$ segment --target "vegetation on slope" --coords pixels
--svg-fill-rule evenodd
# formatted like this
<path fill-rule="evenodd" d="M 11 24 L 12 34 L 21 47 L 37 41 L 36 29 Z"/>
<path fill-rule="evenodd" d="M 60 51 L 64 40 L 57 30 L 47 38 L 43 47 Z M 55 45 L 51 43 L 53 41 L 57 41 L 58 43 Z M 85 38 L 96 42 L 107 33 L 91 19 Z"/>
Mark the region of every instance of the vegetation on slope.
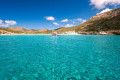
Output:
<path fill-rule="evenodd" d="M 1 28 L 0 26 L 0 30 L 2 30 L 13 33 L 23 33 L 20 31 L 16 31 L 10 30 L 7 28 Z"/>
<path fill-rule="evenodd" d="M 96 32 L 105 31 L 116 30 L 120 30 L 120 8 L 113 10 L 105 13 L 99 14 L 93 17 L 86 22 L 80 25 L 76 26 L 74 27 L 76 27 L 76 31 L 79 32 L 90 32 L 91 31 Z"/>
<path fill-rule="evenodd" d="M 14 28 L 16 27 L 12 27 L 8 28 L 0 28 L 1 33 L 3 31 L 5 31 L 6 34 L 8 31 L 8 35 L 10 31 L 10 33 L 21 34 L 51 34 L 52 32 L 52 30 L 45 29 L 37 30 L 30 30 L 19 27 Z"/>

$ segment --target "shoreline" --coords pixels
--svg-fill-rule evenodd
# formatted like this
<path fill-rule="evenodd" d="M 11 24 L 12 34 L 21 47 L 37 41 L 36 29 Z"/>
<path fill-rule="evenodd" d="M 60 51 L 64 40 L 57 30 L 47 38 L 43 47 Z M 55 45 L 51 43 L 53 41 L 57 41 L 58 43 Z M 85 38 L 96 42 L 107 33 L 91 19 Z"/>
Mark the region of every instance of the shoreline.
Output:
<path fill-rule="evenodd" d="M 53 35 L 51 34 L 0 34 L 0 36 L 8 35 L 12 35 L 10 36 L 15 35 Z M 58 34 L 58 36 L 61 35 L 84 35 L 82 34 Z"/>
<path fill-rule="evenodd" d="M 52 34 L 0 34 L 0 36 L 14 36 L 17 35 L 15 36 L 24 35 L 51 35 L 52 37 Z M 61 35 L 92 35 L 90 34 L 58 34 L 58 36 Z M 103 34 L 106 35 L 111 35 L 109 34 Z M 98 34 L 96 35 L 100 35 L 102 34 Z"/>

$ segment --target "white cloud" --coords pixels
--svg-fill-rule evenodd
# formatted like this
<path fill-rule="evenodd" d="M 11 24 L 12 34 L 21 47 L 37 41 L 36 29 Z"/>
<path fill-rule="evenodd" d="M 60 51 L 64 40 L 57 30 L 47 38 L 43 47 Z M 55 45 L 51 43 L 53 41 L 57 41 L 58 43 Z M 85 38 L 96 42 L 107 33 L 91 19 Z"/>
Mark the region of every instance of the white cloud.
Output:
<path fill-rule="evenodd" d="M 58 23 L 54 22 L 52 23 L 55 25 L 60 25 Z"/>
<path fill-rule="evenodd" d="M 99 14 L 104 13 L 112 10 L 112 9 L 107 8 L 103 10 L 99 13 L 96 14 Z"/>
<path fill-rule="evenodd" d="M 0 27 L 10 27 L 8 26 L 17 24 L 16 21 L 10 20 L 5 20 L 5 23 L 3 23 L 3 20 L 0 20 Z"/>
<path fill-rule="evenodd" d="M 84 19 L 79 18 L 76 20 L 81 21 Z"/>
<path fill-rule="evenodd" d="M 86 22 L 88 20 L 82 20 L 82 23 Z"/>
<path fill-rule="evenodd" d="M 71 27 L 75 25 L 72 24 L 69 24 L 65 25 L 65 27 Z"/>
<path fill-rule="evenodd" d="M 68 22 L 70 20 L 67 19 L 65 19 L 60 22 Z"/>
<path fill-rule="evenodd" d="M 9 20 L 5 20 L 5 23 L 9 25 L 13 25 L 17 24 L 16 21 Z"/>
<path fill-rule="evenodd" d="M 102 9 L 106 7 L 108 5 L 120 5 L 120 0 L 90 0 L 91 4 L 90 2 L 90 5 L 94 5 L 94 7 L 98 9 Z"/>
<path fill-rule="evenodd" d="M 81 18 L 78 18 L 77 21 L 79 21 L 83 23 L 87 21 L 86 20 Z"/>
<path fill-rule="evenodd" d="M 7 24 L 0 24 L 0 27 L 9 27 L 9 25 Z"/>
<path fill-rule="evenodd" d="M 46 17 L 45 16 L 46 20 L 49 20 L 54 21 L 56 19 L 54 17 L 50 16 Z"/>
<path fill-rule="evenodd" d="M 3 20 L 0 20 L 0 24 L 2 24 Z"/>

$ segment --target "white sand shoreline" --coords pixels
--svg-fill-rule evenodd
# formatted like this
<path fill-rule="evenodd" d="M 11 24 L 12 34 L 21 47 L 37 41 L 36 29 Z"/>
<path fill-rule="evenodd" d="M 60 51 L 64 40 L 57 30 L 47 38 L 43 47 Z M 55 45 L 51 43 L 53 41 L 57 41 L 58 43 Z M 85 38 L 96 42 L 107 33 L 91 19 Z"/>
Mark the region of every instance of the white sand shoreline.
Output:
<path fill-rule="evenodd" d="M 53 35 L 51 34 L 1 34 L 0 36 L 5 35 L 12 35 L 10 36 L 15 35 Z M 57 34 L 60 35 L 83 35 L 81 34 Z"/>

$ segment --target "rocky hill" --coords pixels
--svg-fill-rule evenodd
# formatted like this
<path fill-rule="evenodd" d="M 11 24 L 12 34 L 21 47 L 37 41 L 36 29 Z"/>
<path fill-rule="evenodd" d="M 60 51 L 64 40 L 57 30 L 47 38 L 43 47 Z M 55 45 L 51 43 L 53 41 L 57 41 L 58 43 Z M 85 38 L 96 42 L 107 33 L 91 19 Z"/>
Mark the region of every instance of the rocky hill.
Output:
<path fill-rule="evenodd" d="M 120 8 L 117 8 L 119 9 L 112 10 L 108 12 L 102 13 L 95 16 L 94 16 L 88 20 L 88 21 L 77 26 L 72 27 L 68 28 L 63 27 L 55 30 L 59 33 L 65 33 L 69 31 L 74 31 L 80 34 L 111 34 L 109 35 L 114 34 L 112 35 L 116 34 L 120 34 Z"/>
<path fill-rule="evenodd" d="M 91 18 L 86 22 L 77 26 L 75 26 L 76 30 L 75 28 L 76 32 L 81 33 L 88 33 L 86 32 L 90 33 L 101 32 L 101 31 L 110 32 L 110 34 L 113 34 L 111 33 L 116 34 L 114 33 L 119 34 L 120 30 L 120 8 L 113 10 L 108 12 L 99 14 Z"/>

